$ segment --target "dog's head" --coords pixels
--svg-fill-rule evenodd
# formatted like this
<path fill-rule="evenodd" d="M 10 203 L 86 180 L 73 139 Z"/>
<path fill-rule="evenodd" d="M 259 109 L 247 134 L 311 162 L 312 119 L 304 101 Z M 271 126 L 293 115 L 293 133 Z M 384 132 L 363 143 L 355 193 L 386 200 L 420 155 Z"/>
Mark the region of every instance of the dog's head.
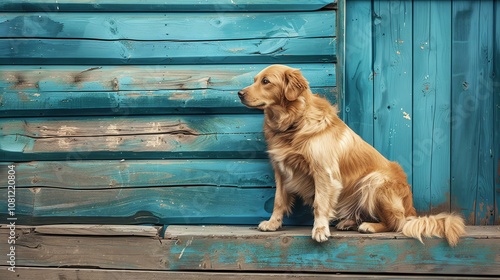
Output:
<path fill-rule="evenodd" d="M 299 70 L 282 65 L 271 65 L 263 70 L 255 76 L 254 83 L 238 92 L 238 95 L 242 103 L 248 107 L 253 108 L 264 109 L 269 106 L 277 104 L 285 106 L 287 104 L 296 100 L 304 91 L 308 90 L 308 83 Z"/>

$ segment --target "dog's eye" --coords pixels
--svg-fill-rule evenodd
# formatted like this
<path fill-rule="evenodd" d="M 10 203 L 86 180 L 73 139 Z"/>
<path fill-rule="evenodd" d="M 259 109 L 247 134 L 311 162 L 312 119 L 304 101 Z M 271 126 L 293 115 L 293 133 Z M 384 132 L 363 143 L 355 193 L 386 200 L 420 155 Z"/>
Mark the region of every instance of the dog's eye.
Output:
<path fill-rule="evenodd" d="M 270 82 L 265 76 L 262 80 L 262 84 L 264 84 L 265 85 L 270 83 Z"/>

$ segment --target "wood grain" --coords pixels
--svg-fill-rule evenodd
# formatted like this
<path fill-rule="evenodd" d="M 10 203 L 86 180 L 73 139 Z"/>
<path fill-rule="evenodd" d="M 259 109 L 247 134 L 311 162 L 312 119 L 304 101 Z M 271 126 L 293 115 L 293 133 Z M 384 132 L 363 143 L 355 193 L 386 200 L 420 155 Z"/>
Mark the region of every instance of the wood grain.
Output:
<path fill-rule="evenodd" d="M 491 150 L 493 138 L 492 115 L 493 92 L 491 76 L 492 70 L 492 63 L 489 58 L 492 54 L 492 27 L 493 9 L 492 2 L 485 3 L 473 2 L 453 2 L 455 25 L 453 36 L 452 73 L 452 134 L 451 157 L 453 163 L 451 171 L 452 181 L 452 198 L 457 199 L 452 201 L 452 208 L 461 210 L 469 224 L 491 224 L 493 220 L 492 210 L 494 206 L 493 191 L 493 173 L 486 170 L 494 170 L 494 165 Z"/>
<path fill-rule="evenodd" d="M 199 186 L 184 187 L 128 188 L 119 189 L 81 190 L 53 188 L 32 188 L 28 189 L 20 188 L 16 190 L 16 199 L 19 203 L 16 212 L 17 224 L 69 224 L 67 223 L 124 225 L 131 224 L 152 224 L 156 225 L 173 224 L 257 224 L 270 216 L 274 198 L 274 188 L 246 188 Z M 311 224 L 311 215 L 297 210 L 296 215 L 287 220 L 286 224 Z M 7 192 L 1 192 L 0 197 L 0 206 L 7 210 Z M 8 214 L 0 212 L 0 218 L 5 221 Z"/>
<path fill-rule="evenodd" d="M 359 135 L 367 142 L 373 145 L 374 109 L 373 105 L 374 97 L 374 75 L 372 66 L 373 58 L 373 47 L 372 12 L 372 4 L 368 1 L 346 1 L 346 7 L 347 11 L 346 16 L 346 32 L 345 34 L 346 46 L 345 50 L 348 63 L 345 64 L 345 84 L 346 88 L 343 101 L 345 105 L 344 111 L 344 121 Z"/>
<path fill-rule="evenodd" d="M 310 237 L 310 228 L 286 228 L 277 232 L 260 232 L 253 228 L 242 226 L 232 227 L 222 226 L 169 226 L 166 231 L 166 238 L 160 240 L 150 237 L 128 236 L 84 236 L 39 234 L 36 230 L 20 232 L 17 240 L 18 266 L 60 267 L 79 267 L 99 269 L 128 269 L 193 271 L 206 272 L 213 271 L 268 272 L 277 271 L 341 273 L 345 272 L 368 273 L 408 273 L 418 277 L 430 273 L 437 276 L 459 275 L 464 276 L 488 276 L 498 275 L 500 269 L 498 260 L 500 251 L 499 244 L 500 233 L 498 227 L 467 227 L 468 234 L 455 249 L 450 248 L 444 241 L 437 239 L 426 239 L 424 245 L 415 240 L 394 233 L 380 234 L 361 234 L 354 232 L 334 232 L 330 240 L 320 244 L 313 241 Z M 0 227 L 0 237 L 6 237 L 7 228 Z M 0 262 L 7 257 L 0 255 Z"/>
<path fill-rule="evenodd" d="M 479 20 L 478 43 L 480 50 L 478 50 L 479 58 L 477 70 L 478 74 L 477 79 L 477 104 L 480 109 L 477 110 L 478 114 L 478 118 L 477 122 L 478 126 L 479 142 L 477 190 L 475 209 L 475 216 L 476 224 L 481 225 L 490 225 L 494 224 L 494 207 L 495 203 L 494 196 L 494 172 L 491 172 L 496 164 L 493 156 L 492 147 L 494 147 L 494 142 L 493 131 L 495 130 L 494 121 L 494 106 L 495 94 L 500 95 L 499 86 L 495 90 L 493 77 L 495 76 L 494 67 L 494 63 L 491 59 L 495 50 L 494 41 L 494 37 L 498 36 L 493 25 L 495 19 L 493 1 L 480 4 L 479 12 L 480 20 Z M 498 129 L 497 123 L 496 129 Z"/>
<path fill-rule="evenodd" d="M 336 35 L 335 18 L 336 12 L 323 10 L 311 12 L 288 12 L 244 13 L 198 13 L 194 17 L 192 13 L 143 13 L 135 12 L 132 18 L 129 13 L 65 13 L 61 12 L 53 13 L 4 13 L 0 22 L 0 38 L 71 39 L 115 40 L 166 41 L 186 41 L 193 42 L 200 41 L 273 38 L 277 39 L 294 37 L 307 38 L 332 37 Z"/>
<path fill-rule="evenodd" d="M 258 64 L 247 64 L 243 65 L 167 65 L 145 66 L 105 66 L 91 67 L 75 65 L 71 66 L 4 66 L 0 76 L 0 87 L 8 91 L 17 92 L 58 92 L 62 91 L 79 92 L 91 91 L 95 92 L 106 91 L 145 91 L 168 90 L 206 90 L 210 89 L 229 90 L 239 90 L 252 83 L 254 76 L 267 65 Z M 335 65 L 329 64 L 311 64 L 290 64 L 289 67 L 300 68 L 303 74 L 308 80 L 311 87 L 335 86 Z"/>
<path fill-rule="evenodd" d="M 127 270 L 72 268 L 49 268 L 24 267 L 16 269 L 15 273 L 6 274 L 6 280 L 23 279 L 32 279 L 42 275 L 47 278 L 52 279 L 60 278 L 71 279 L 110 279 L 133 280 L 141 279 L 145 280 L 162 279 L 191 280 L 231 280 L 236 278 L 243 279 L 265 280 L 286 279 L 304 280 L 327 279 L 350 279 L 354 280 L 367 279 L 422 279 L 422 276 L 412 276 L 397 274 L 390 275 L 369 273 L 365 275 L 360 274 L 324 273 L 306 272 L 299 273 L 295 272 L 278 272 L 274 273 L 256 272 L 238 272 L 234 271 L 228 272 L 193 272 L 185 271 L 181 272 L 169 271 Z M 433 275 L 432 279 L 480 280 L 485 278 L 479 276 L 475 277 L 471 276 L 464 278 L 457 276 L 453 277 L 447 276 L 439 276 Z"/>
<path fill-rule="evenodd" d="M 56 2 L 48 0 L 4 0 L 0 5 L 0 10 L 5 11 L 20 11 L 24 12 L 37 11 L 49 12 L 72 11 L 91 11 L 98 12 L 105 11 L 138 12 L 142 11 L 149 12 L 198 12 L 215 11 L 219 12 L 236 11 L 301 11 L 318 10 L 337 1 L 335 0 L 304 0 L 300 1 L 292 0 L 247 0 L 235 2 L 230 0 L 217 0 L 206 2 L 200 2 L 196 0 L 178 0 L 165 2 L 160 0 L 150 0 L 146 2 L 132 2 L 124 0 L 119 1 L 109 0 L 101 0 L 83 1 L 61 0 Z"/>
<path fill-rule="evenodd" d="M 451 19 L 451 1 L 415 1 L 413 6 L 414 12 L 413 81 L 414 85 L 413 100 L 413 195 L 416 209 L 420 213 L 432 213 L 436 214 L 445 211 L 450 212 L 450 160 L 451 129 L 449 120 L 451 112 L 451 67 L 451 31 L 452 27 L 449 23 Z"/>
<path fill-rule="evenodd" d="M 208 186 L 255 187 L 274 186 L 274 175 L 268 159 L 195 159 L 193 160 L 118 160 L 96 161 L 89 160 L 81 161 L 39 161 L 15 164 L 17 188 L 32 188 L 45 187 L 71 189 L 79 190 L 92 189 L 135 188 L 185 186 L 203 185 Z M 0 163 L 0 174 L 7 174 L 7 166 L 13 163 Z"/>
<path fill-rule="evenodd" d="M 59 235 L 98 236 L 135 236 L 154 237 L 158 237 L 160 233 L 161 227 L 145 226 L 110 225 L 44 225 L 42 226 L 38 226 L 32 230 L 39 234 Z M 24 229 L 28 227 L 20 227 Z"/>
<path fill-rule="evenodd" d="M 58 116 L 91 116 L 116 115 L 120 116 L 143 115 L 159 115 L 214 114 L 262 114 L 261 110 L 247 108 L 242 104 L 237 96 L 237 90 L 209 89 L 196 90 L 180 89 L 178 90 L 132 91 L 96 91 L 88 92 L 84 91 L 76 92 L 35 92 L 31 90 L 23 91 L 6 90 L 0 98 L 4 106 L 0 106 L 0 116 L 11 117 L 35 117 Z M 312 92 L 327 97 L 334 105 L 337 101 L 337 87 L 324 87 L 311 87 Z"/>
<path fill-rule="evenodd" d="M 3 134 L 0 139 L 3 143 L 0 149 L 0 156 L 6 161 L 85 159 L 184 158 L 264 158 L 266 146 L 262 133 L 262 115 L 208 115 L 138 117 L 130 118 L 125 117 L 103 118 L 99 117 L 82 119 L 78 118 L 41 118 L 20 120 L 16 119 L 1 119 L 0 124 Z"/>
<path fill-rule="evenodd" d="M 441 240 L 434 239 L 425 241 L 425 246 L 414 240 L 390 234 L 377 236 L 352 233 L 341 233 L 338 237 L 336 231 L 329 242 L 321 244 L 314 242 L 309 235 L 310 231 L 299 232 L 283 230 L 279 233 L 258 233 L 253 236 L 242 233 L 241 237 L 235 238 L 228 235 L 239 236 L 237 229 L 226 229 L 227 235 L 219 236 L 209 231 L 190 234 L 189 230 L 184 234 L 185 227 L 176 234 L 174 229 L 167 228 L 167 234 L 171 234 L 176 243 L 170 250 L 170 267 L 175 269 L 214 270 L 258 270 L 325 271 L 351 271 L 376 273 L 377 272 L 410 272 L 414 275 L 431 271 L 435 274 L 486 275 L 498 275 L 498 250 L 488 246 L 498 247 L 498 229 L 492 229 L 489 239 L 468 237 L 463 240 L 459 247 L 452 249 Z M 473 249 L 480 250 L 480 253 L 470 253 Z M 317 259 L 318 254 L 323 258 Z"/>
<path fill-rule="evenodd" d="M 494 129 L 493 127 L 494 141 L 493 146 L 498 148 L 493 148 L 494 154 L 494 187 L 495 193 L 494 197 L 495 201 L 495 207 L 494 211 L 495 215 L 495 223 L 496 225 L 500 224 L 500 147 L 500 128 L 500 94 L 496 93 L 498 94 L 494 94 L 494 113 Z M 500 73 L 500 36 L 494 36 L 495 43 L 494 41 L 495 50 L 493 55 L 494 67 L 494 73 Z M 493 28 L 497 31 L 500 30 L 500 4 L 498 1 L 494 3 L 494 24 Z M 496 92 L 496 89 L 500 88 L 500 75 L 495 75 L 493 78 L 493 88 Z"/>
<path fill-rule="evenodd" d="M 217 40 L 199 42 L 165 41 L 136 41 L 126 40 L 114 41 L 47 39 L 19 39 L 0 40 L 0 63 L 4 64 L 39 65 L 51 65 L 55 64 L 66 65 L 122 65 L 145 64 L 155 65 L 182 64 L 225 64 L 248 63 L 331 63 L 335 62 L 335 38 L 316 38 L 306 39 L 289 37 L 280 39 L 230 40 Z"/>
<path fill-rule="evenodd" d="M 398 161 L 407 174 L 409 183 L 412 184 L 412 121 L 413 114 L 412 109 L 412 47 L 413 43 L 412 32 L 412 25 L 413 13 L 411 0 L 397 1 L 380 0 L 373 3 L 375 16 L 374 25 L 374 108 L 375 121 L 374 126 L 374 146 L 389 159 Z"/>

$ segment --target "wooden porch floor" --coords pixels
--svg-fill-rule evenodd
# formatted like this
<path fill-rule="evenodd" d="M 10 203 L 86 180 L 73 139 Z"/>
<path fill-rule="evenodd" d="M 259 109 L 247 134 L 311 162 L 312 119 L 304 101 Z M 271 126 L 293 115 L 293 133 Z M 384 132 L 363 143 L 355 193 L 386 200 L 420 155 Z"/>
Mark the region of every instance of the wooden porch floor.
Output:
<path fill-rule="evenodd" d="M 48 226 L 25 226 L 16 228 L 15 260 L 16 272 L 8 272 L 7 252 L 0 253 L 0 262 L 6 272 L 2 273 L 2 279 L 102 279 L 226 279 L 242 278 L 261 279 L 326 279 L 335 278 L 362 279 L 419 279 L 423 278 L 442 279 L 475 279 L 496 277 L 500 276 L 500 226 L 476 226 L 467 228 L 468 235 L 455 248 L 451 248 L 442 239 L 424 239 L 425 244 L 396 233 L 372 234 L 333 231 L 331 239 L 327 242 L 319 244 L 310 239 L 310 227 L 288 227 L 276 232 L 258 232 L 255 227 L 241 226 L 170 226 L 165 229 L 151 226 L 75 225 L 52 225 Z M 0 236 L 1 240 L 7 240 L 11 230 L 5 225 L 0 225 Z"/>

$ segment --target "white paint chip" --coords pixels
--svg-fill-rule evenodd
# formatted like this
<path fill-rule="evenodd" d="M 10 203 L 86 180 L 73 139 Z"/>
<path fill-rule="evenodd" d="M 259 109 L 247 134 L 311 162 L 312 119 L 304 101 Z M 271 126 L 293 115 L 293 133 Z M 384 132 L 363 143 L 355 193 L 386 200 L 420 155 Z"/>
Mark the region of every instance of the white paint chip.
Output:
<path fill-rule="evenodd" d="M 411 119 L 410 115 L 406 112 L 403 112 L 403 117 L 408 120 L 412 120 Z"/>

